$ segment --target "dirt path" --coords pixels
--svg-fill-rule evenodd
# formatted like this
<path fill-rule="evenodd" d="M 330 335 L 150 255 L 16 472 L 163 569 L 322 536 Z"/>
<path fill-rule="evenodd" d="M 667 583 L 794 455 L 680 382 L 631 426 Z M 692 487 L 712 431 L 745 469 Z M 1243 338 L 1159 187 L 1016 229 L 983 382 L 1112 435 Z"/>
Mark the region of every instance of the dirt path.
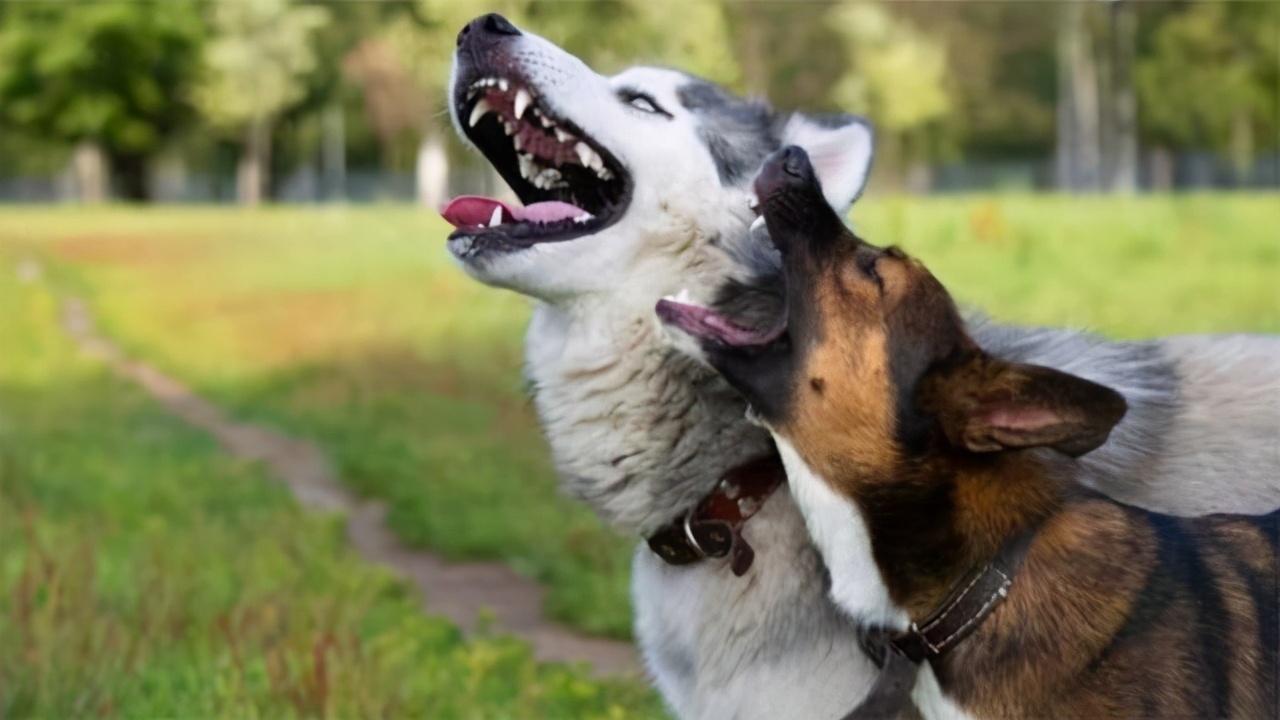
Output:
<path fill-rule="evenodd" d="M 89 310 L 81 299 L 69 298 L 62 303 L 62 325 L 84 352 L 107 363 L 116 373 L 140 386 L 176 417 L 214 436 L 226 451 L 239 458 L 262 462 L 276 479 L 284 483 L 305 508 L 346 513 L 350 542 L 365 557 L 394 571 L 419 587 L 427 612 L 445 616 L 466 630 L 474 629 L 482 609 L 491 615 L 495 629 L 522 637 L 530 642 L 538 659 L 548 661 L 589 662 L 597 675 L 640 675 L 641 667 L 633 645 L 584 635 L 542 617 L 543 588 L 500 563 L 452 563 L 430 553 L 404 546 L 383 523 L 384 508 L 380 503 L 361 500 L 347 492 L 319 446 L 266 427 L 236 421 L 173 378 L 144 363 L 126 356 L 117 345 L 97 333 Z"/>

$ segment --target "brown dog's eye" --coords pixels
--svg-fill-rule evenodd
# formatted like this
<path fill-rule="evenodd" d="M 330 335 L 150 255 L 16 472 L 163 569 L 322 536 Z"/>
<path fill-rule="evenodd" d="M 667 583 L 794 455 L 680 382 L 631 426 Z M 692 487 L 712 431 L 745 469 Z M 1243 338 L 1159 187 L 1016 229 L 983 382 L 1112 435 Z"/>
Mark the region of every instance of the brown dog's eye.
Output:
<path fill-rule="evenodd" d="M 855 261 L 860 271 L 866 276 L 874 281 L 881 292 L 883 292 L 884 288 L 883 280 L 877 270 L 876 264 L 880 256 L 870 253 L 864 253 L 858 255 Z"/>

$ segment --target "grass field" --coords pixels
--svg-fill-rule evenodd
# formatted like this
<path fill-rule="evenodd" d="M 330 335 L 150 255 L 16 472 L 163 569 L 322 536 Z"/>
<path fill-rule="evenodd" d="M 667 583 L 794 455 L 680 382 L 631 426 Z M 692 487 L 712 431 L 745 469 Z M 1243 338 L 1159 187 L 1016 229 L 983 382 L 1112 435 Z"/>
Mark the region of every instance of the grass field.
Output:
<path fill-rule="evenodd" d="M 497 640 L 466 645 L 445 625 L 420 618 L 395 585 L 344 554 L 335 524 L 304 518 L 252 468 L 232 466 L 206 441 L 174 426 L 142 400 L 71 357 L 50 328 L 52 307 L 43 292 L 13 285 L 12 258 L 28 254 L 45 258 L 51 283 L 86 296 L 108 334 L 243 417 L 266 421 L 323 444 L 358 491 L 390 501 L 392 527 L 407 540 L 458 557 L 500 558 L 549 585 L 549 613 L 593 632 L 625 638 L 631 620 L 626 588 L 631 541 L 613 536 L 583 508 L 561 497 L 518 372 L 526 303 L 467 280 L 445 257 L 443 224 L 428 212 L 394 206 L 341 209 L 4 210 L 0 224 L 0 442 L 6 443 L 0 576 L 7 621 L 31 626 L 20 633 L 0 632 L 0 709 L 40 708 L 50 715 L 81 714 L 109 702 L 133 715 L 176 714 L 205 707 L 226 714 L 312 711 L 315 661 L 361 681 L 321 696 L 332 714 L 351 715 L 431 698 L 442 705 L 434 717 L 466 716 L 465 703 L 484 694 L 488 717 L 604 713 L 611 703 L 652 713 L 649 697 L 627 687 L 595 685 L 563 669 L 534 667 L 520 646 Z M 876 243 L 896 242 L 926 260 L 959 297 L 1007 321 L 1077 325 L 1124 337 L 1207 331 L 1280 331 L 1280 196 L 1259 194 L 1118 199 L 1044 197 L 870 198 L 854 214 L 859 232 Z"/>
<path fill-rule="evenodd" d="M 581 669 L 536 665 L 523 643 L 496 637 L 465 641 L 447 621 L 426 617 L 408 589 L 349 553 L 339 519 L 303 516 L 285 490 L 264 478 L 259 469 L 230 460 L 207 438 L 178 424 L 137 391 L 109 377 L 102 367 L 76 355 L 56 325 L 57 302 L 46 286 L 17 282 L 12 244 L 0 245 L 0 717 L 66 718 L 91 716 L 153 718 L 256 717 L 609 718 L 662 716 L 652 693 L 636 684 L 593 682 Z"/>

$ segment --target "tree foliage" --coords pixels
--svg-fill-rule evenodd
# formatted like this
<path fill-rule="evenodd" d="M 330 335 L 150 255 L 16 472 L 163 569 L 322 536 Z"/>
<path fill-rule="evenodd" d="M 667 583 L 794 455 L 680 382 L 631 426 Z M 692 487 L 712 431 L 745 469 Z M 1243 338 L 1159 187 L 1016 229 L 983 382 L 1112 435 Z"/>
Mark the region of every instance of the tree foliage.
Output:
<path fill-rule="evenodd" d="M 328 21 L 328 13 L 323 7 L 291 4 L 286 0 L 239 0 L 213 5 L 212 22 L 215 33 L 206 50 L 207 73 L 196 94 L 202 112 L 213 125 L 237 130 L 251 122 L 274 117 L 305 95 L 305 76 L 317 67 L 317 58 L 311 43 L 312 33 Z"/>
<path fill-rule="evenodd" d="M 1197 3 L 1164 21 L 1153 34 L 1151 51 L 1138 63 L 1138 79 L 1143 125 L 1154 139 L 1175 146 L 1206 147 L 1233 154 L 1238 162 L 1249 158 L 1259 144 L 1275 148 L 1278 127 L 1276 114 L 1280 95 L 1280 3 Z"/>
<path fill-rule="evenodd" d="M 0 124 L 26 133 L 66 143 L 89 141 L 101 146 L 118 170 L 129 171 L 122 184 L 125 194 L 137 198 L 145 194 L 141 160 L 161 147 L 166 141 L 198 119 L 190 90 L 199 71 L 202 46 L 206 33 L 199 6 L 184 2 L 150 2 L 143 0 L 128 3 L 40 4 L 9 6 L 0 25 Z"/>

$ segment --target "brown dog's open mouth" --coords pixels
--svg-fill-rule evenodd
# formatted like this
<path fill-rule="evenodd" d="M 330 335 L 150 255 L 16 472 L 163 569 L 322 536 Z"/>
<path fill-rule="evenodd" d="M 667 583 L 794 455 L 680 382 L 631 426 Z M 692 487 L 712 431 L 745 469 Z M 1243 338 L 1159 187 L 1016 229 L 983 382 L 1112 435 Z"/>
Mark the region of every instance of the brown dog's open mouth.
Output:
<path fill-rule="evenodd" d="M 701 342 L 742 349 L 767 346 L 782 337 L 786 329 L 785 321 L 766 329 L 760 329 L 743 326 L 730 318 L 709 308 L 687 303 L 676 298 L 664 298 L 658 301 L 655 310 L 661 321 L 682 331 Z"/>
<path fill-rule="evenodd" d="M 554 112 L 532 86 L 516 77 L 482 77 L 459 87 L 453 101 L 464 134 L 486 157 L 520 199 L 522 205 L 509 204 L 493 198 L 470 196 L 455 198 L 441 213 L 456 229 L 450 237 L 453 252 L 463 258 L 487 250 L 514 250 L 540 243 L 567 240 L 597 232 L 620 217 L 630 200 L 630 175 L 619 161 L 570 120 Z"/>

